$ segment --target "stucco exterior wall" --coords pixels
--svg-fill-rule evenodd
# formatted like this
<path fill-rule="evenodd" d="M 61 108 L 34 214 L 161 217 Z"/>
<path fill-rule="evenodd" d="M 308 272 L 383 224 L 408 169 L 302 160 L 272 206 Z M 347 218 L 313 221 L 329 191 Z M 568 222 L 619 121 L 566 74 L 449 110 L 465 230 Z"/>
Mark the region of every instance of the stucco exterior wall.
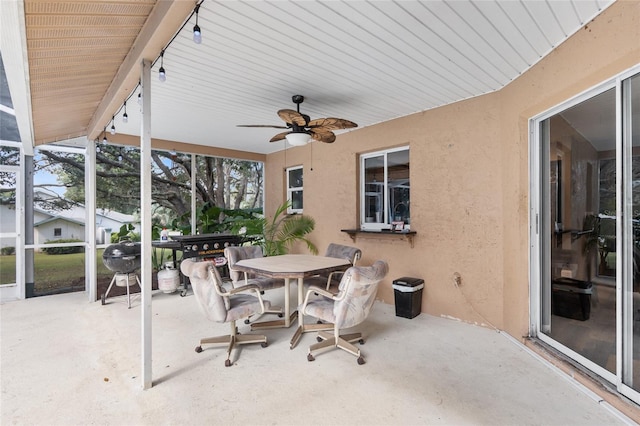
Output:
<path fill-rule="evenodd" d="M 385 303 L 395 303 L 391 281 L 402 276 L 416 276 L 425 279 L 422 310 L 430 314 L 447 316 L 502 329 L 517 338 L 528 335 L 529 308 L 529 119 L 640 62 L 640 1 L 618 1 L 527 72 L 498 92 L 342 134 L 334 144 L 313 143 L 266 156 L 266 214 L 272 213 L 285 198 L 285 167 L 304 165 L 304 213 L 313 217 L 317 224 L 311 238 L 321 252 L 332 242 L 358 246 L 363 252 L 363 265 L 381 259 L 389 261 L 390 271 L 377 296 Z M 403 237 L 358 236 L 355 243 L 341 229 L 358 227 L 358 156 L 362 153 L 404 145 L 410 145 L 411 177 L 411 228 L 417 232 L 413 249 Z M 454 285 L 453 274 L 457 272 L 463 278 L 459 289 Z"/>

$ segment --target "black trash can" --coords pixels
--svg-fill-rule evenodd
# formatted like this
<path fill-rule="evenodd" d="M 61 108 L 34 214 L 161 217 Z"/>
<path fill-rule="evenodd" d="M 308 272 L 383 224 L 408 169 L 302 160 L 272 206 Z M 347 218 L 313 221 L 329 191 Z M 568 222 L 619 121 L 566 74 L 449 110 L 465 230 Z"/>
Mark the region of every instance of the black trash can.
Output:
<path fill-rule="evenodd" d="M 424 280 L 417 278 L 405 277 L 394 280 L 392 286 L 394 290 L 396 314 L 397 316 L 411 319 L 419 315 L 421 311 L 422 294 L 424 286 Z"/>
<path fill-rule="evenodd" d="M 552 314 L 576 320 L 585 321 L 590 318 L 591 302 L 593 287 L 591 282 L 562 277 L 552 280 Z"/>

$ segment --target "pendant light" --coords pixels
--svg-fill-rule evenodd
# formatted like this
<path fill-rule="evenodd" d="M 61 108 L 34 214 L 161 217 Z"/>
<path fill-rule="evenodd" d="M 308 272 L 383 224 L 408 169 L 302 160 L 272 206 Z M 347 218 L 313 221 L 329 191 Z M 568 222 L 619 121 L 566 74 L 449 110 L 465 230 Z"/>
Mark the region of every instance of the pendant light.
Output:
<path fill-rule="evenodd" d="M 160 55 L 161 61 L 161 65 L 159 69 L 159 79 L 161 82 L 165 82 L 166 80 L 166 75 L 165 70 L 163 66 L 163 62 L 164 50 L 162 50 Z"/>
<path fill-rule="evenodd" d="M 200 4 L 197 4 L 195 8 L 196 21 L 195 25 L 193 29 L 193 41 L 197 44 L 201 44 L 202 40 L 202 37 L 201 30 L 198 24 L 198 17 Z"/>

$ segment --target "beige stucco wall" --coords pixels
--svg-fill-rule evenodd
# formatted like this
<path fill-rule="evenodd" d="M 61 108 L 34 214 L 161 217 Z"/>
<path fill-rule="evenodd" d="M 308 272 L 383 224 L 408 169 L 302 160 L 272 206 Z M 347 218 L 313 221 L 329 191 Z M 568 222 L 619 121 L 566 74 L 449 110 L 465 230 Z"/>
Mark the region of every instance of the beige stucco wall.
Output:
<path fill-rule="evenodd" d="M 640 62 L 640 1 L 618 1 L 527 72 L 498 92 L 342 134 L 334 144 L 315 143 L 269 155 L 266 161 L 266 189 L 267 215 L 285 199 L 284 167 L 304 165 L 304 211 L 318 222 L 311 238 L 322 252 L 331 241 L 356 246 L 363 250 L 363 265 L 380 258 L 389 261 L 390 272 L 379 291 L 379 298 L 386 303 L 394 304 L 392 280 L 404 275 L 424 278 L 423 312 L 497 327 L 518 338 L 528 334 L 529 302 L 529 119 Z M 417 233 L 413 249 L 404 238 L 359 236 L 355 243 L 341 229 L 358 227 L 358 155 L 365 152 L 409 144 L 411 152 L 411 226 Z M 460 289 L 452 283 L 455 271 L 463 276 Z"/>

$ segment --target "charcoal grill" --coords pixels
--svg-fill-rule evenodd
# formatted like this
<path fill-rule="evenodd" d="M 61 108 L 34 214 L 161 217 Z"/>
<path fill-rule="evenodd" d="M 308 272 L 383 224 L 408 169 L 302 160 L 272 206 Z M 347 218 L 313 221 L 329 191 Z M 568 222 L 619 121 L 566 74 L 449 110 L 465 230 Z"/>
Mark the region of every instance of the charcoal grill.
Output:
<path fill-rule="evenodd" d="M 107 247 L 103 253 L 103 263 L 109 270 L 115 273 L 106 292 L 101 295 L 102 306 L 106 304 L 106 298 L 113 285 L 122 286 L 126 286 L 128 307 L 131 308 L 130 297 L 130 286 L 137 283 L 140 287 L 140 281 L 135 271 L 141 267 L 141 247 L 140 243 L 127 241 L 114 244 Z"/>

